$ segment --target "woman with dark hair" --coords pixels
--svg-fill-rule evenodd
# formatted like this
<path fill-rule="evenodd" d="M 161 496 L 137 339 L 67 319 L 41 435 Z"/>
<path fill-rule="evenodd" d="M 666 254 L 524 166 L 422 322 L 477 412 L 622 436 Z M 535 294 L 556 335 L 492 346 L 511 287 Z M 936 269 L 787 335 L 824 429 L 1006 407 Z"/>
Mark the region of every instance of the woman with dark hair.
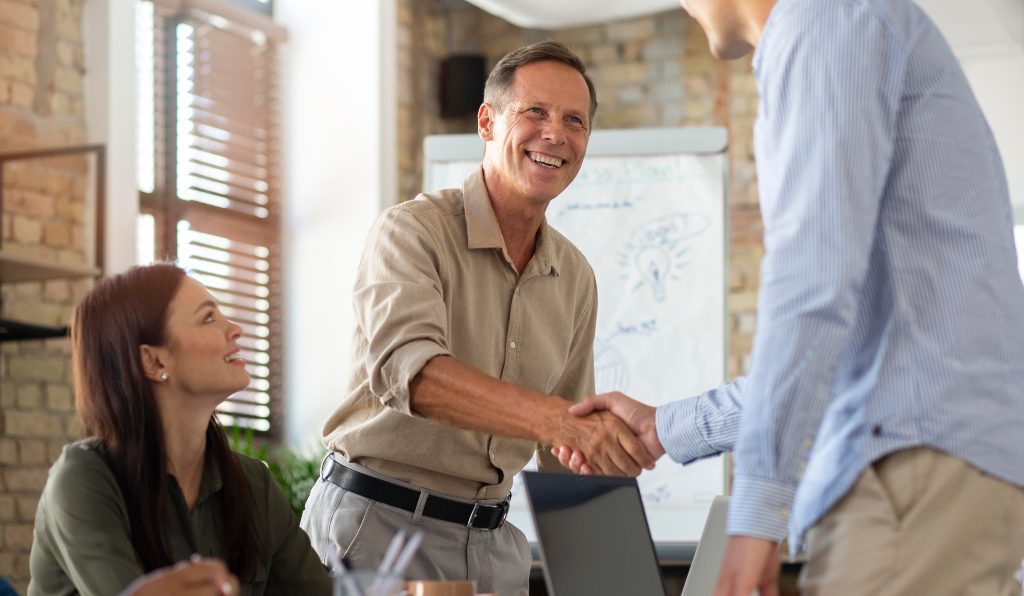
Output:
<path fill-rule="evenodd" d="M 213 411 L 231 394 L 245 388 L 250 380 L 237 345 L 242 329 L 222 315 L 211 293 L 173 264 L 157 264 L 136 268 L 99 282 L 79 304 L 73 316 L 71 335 L 76 407 L 88 438 L 67 446 L 52 468 L 37 510 L 28 594 L 117 594 L 146 573 L 156 585 L 193 577 L 195 593 L 222 594 L 329 593 L 329 578 L 263 463 L 233 453 Z M 202 558 L 223 560 L 229 571 Z"/>

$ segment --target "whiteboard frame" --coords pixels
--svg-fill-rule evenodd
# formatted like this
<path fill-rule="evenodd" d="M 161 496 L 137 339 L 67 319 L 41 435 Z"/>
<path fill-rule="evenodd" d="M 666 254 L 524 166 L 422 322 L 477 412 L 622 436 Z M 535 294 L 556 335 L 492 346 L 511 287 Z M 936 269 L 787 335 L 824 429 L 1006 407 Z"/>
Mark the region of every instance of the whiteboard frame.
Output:
<path fill-rule="evenodd" d="M 723 195 L 722 199 L 723 243 L 722 315 L 723 327 L 723 382 L 728 379 L 729 334 L 728 329 L 728 302 L 730 231 L 728 212 L 729 177 L 728 132 L 724 127 L 678 127 L 674 128 L 643 128 L 600 130 L 591 134 L 586 153 L 587 157 L 642 156 L 691 154 L 723 154 Z M 424 161 L 423 166 L 424 192 L 437 190 L 439 184 L 432 179 L 435 164 L 481 160 L 483 156 L 484 144 L 477 134 L 428 135 L 424 138 L 423 149 Z M 696 542 L 674 542 L 660 541 L 656 543 L 662 564 L 684 563 L 692 560 Z M 722 490 L 728 495 L 731 489 L 731 458 L 726 454 L 722 459 L 724 484 Z"/>

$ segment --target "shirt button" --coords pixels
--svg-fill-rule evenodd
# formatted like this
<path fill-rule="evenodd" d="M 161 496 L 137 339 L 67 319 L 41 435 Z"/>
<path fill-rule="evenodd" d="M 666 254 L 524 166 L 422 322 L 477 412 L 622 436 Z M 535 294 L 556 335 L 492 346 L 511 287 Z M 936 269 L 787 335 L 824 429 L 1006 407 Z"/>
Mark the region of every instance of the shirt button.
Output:
<path fill-rule="evenodd" d="M 804 439 L 803 445 L 805 449 L 809 449 L 813 446 L 813 442 L 812 438 L 808 437 Z"/>
<path fill-rule="evenodd" d="M 782 508 L 779 510 L 779 514 L 782 519 L 788 519 L 790 514 L 790 512 L 788 508 Z"/>
<path fill-rule="evenodd" d="M 876 425 L 872 428 L 871 432 L 873 436 L 877 437 L 881 435 L 882 433 L 882 428 L 880 425 Z"/>
<path fill-rule="evenodd" d="M 510 343 L 510 347 L 513 349 L 514 349 L 518 346 L 517 345 L 515 341 L 511 341 Z"/>

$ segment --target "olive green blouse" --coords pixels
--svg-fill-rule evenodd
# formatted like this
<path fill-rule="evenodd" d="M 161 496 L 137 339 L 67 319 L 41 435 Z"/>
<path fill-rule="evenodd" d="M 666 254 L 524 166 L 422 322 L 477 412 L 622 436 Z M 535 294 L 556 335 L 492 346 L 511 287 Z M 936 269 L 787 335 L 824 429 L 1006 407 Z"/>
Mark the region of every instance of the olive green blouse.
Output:
<path fill-rule="evenodd" d="M 145 573 L 132 546 L 130 524 L 124 498 L 111 471 L 97 450 L 98 440 L 87 439 L 66 446 L 52 467 L 37 510 L 33 544 L 30 557 L 31 580 L 27 591 L 30 596 L 59 594 L 114 595 Z M 249 483 L 255 506 L 256 533 L 261 544 L 268 545 L 261 553 L 257 573 L 253 581 L 241 583 L 241 593 L 246 595 L 281 594 L 330 594 L 329 577 L 265 465 L 257 460 L 238 455 L 241 467 Z M 232 505 L 224 502 L 220 468 L 208 457 L 194 509 L 189 511 L 177 481 L 169 476 L 170 495 L 169 514 L 164 525 L 165 537 L 171 557 L 176 561 L 186 560 L 193 554 L 226 560 L 228 555 L 221 531 L 224 508 Z"/>

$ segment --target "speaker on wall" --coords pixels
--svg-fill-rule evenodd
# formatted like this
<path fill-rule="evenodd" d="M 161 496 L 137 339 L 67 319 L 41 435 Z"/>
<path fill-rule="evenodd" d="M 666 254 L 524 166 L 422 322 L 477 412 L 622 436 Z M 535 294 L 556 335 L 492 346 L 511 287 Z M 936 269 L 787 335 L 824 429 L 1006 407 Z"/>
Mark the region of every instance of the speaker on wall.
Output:
<path fill-rule="evenodd" d="M 476 113 L 483 100 L 483 90 L 486 78 L 485 67 L 485 60 L 482 55 L 462 54 L 454 54 L 447 57 L 441 62 L 440 107 L 442 117 L 453 117 Z"/>

